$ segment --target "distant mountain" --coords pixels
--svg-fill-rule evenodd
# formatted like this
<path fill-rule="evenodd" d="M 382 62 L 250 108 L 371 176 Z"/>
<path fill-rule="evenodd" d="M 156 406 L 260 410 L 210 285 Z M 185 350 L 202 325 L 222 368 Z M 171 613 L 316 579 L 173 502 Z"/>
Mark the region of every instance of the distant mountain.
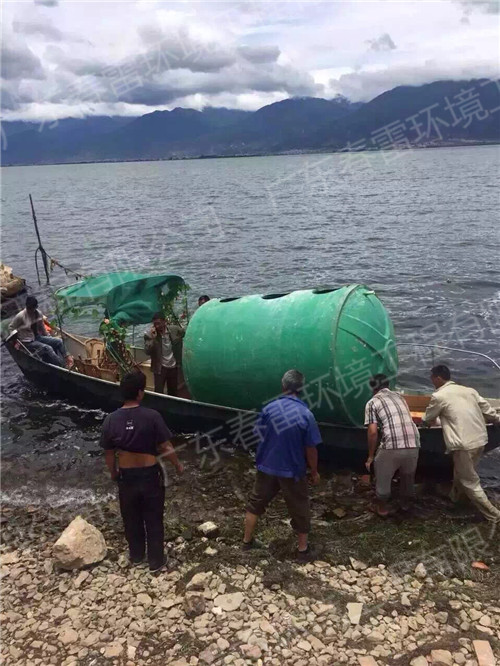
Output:
<path fill-rule="evenodd" d="M 127 117 L 100 117 L 96 116 L 78 119 L 71 118 L 41 123 L 3 122 L 2 126 L 6 139 L 3 143 L 2 158 L 2 164 L 38 164 L 74 161 L 80 147 L 88 142 L 97 142 L 105 135 L 113 132 L 130 123 L 131 119 Z"/>
<path fill-rule="evenodd" d="M 91 140 L 79 149 L 76 154 L 78 161 L 96 159 L 106 160 L 127 159 L 160 159 L 171 155 L 177 146 L 191 147 L 197 145 L 201 137 L 209 135 L 214 132 L 224 132 L 230 130 L 252 114 L 244 111 L 221 108 L 207 108 L 200 112 L 192 109 L 175 108 L 171 111 L 157 111 L 134 119 L 119 129 L 100 138 Z"/>
<path fill-rule="evenodd" d="M 474 142 L 500 142 L 500 90 L 497 81 L 482 80 L 441 81 L 421 86 L 402 86 L 386 92 L 366 104 L 352 103 L 342 96 L 331 100 L 316 98 L 294 98 L 268 105 L 254 112 L 208 107 L 201 111 L 179 108 L 169 111 L 158 111 L 136 118 L 115 118 L 95 117 L 61 120 L 56 125 L 15 122 L 3 123 L 5 148 L 2 157 L 5 165 L 158 159 L 226 155 L 242 155 L 315 151 L 460 144 Z"/>
<path fill-rule="evenodd" d="M 333 122 L 348 115 L 363 105 L 359 103 L 353 104 L 343 97 L 339 97 L 332 100 L 317 98 L 301 97 L 288 99 L 265 106 L 252 114 L 231 131 L 209 137 L 201 143 L 202 148 L 207 148 L 207 144 L 215 144 L 215 152 L 221 151 L 238 154 L 241 150 L 253 152 L 281 152 L 296 147 L 307 145 L 307 138 L 315 128 L 324 123 L 329 121 Z"/>
<path fill-rule="evenodd" d="M 416 87 L 402 86 L 383 93 L 347 117 L 339 120 L 328 120 L 308 136 L 310 148 L 331 148 L 340 149 L 346 147 L 359 150 L 363 148 L 384 148 L 389 140 L 394 145 L 430 145 L 449 142 L 466 141 L 500 141 L 500 91 L 499 82 L 484 79 L 464 81 L 441 81 Z"/>

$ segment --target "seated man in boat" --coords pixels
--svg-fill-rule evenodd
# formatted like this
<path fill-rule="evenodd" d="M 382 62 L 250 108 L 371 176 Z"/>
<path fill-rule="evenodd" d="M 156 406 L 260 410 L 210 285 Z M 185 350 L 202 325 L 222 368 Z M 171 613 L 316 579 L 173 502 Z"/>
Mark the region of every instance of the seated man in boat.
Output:
<path fill-rule="evenodd" d="M 321 437 L 315 418 L 305 403 L 298 397 L 304 386 L 304 375 L 296 370 L 288 370 L 282 378 L 283 395 L 267 404 L 260 414 L 255 429 L 260 441 L 258 446 L 256 459 L 257 473 L 255 484 L 247 505 L 243 545 L 243 550 L 248 550 L 259 545 L 252 537 L 259 517 L 263 514 L 271 501 L 281 489 L 285 500 L 291 520 L 292 527 L 297 534 L 298 542 L 297 555 L 299 560 L 308 558 L 309 549 L 308 538 L 311 523 L 307 480 L 306 473 L 309 465 L 313 485 L 319 483 L 317 445 L 321 443 Z"/>
<path fill-rule="evenodd" d="M 399 470 L 400 482 L 400 501 L 402 510 L 409 510 L 409 502 L 414 496 L 414 481 L 419 455 L 420 439 L 417 427 L 414 423 L 407 403 L 401 395 L 389 389 L 389 379 L 383 374 L 377 374 L 369 381 L 374 395 L 368 402 L 365 409 L 365 424 L 368 428 L 367 432 L 369 453 L 366 465 L 368 472 L 374 461 L 377 499 L 376 510 L 381 517 L 389 515 L 388 502 L 391 496 L 391 485 L 394 474 Z M 380 446 L 376 450 L 380 434 Z"/>
<path fill-rule="evenodd" d="M 201 306 L 209 301 L 210 301 L 210 297 L 207 295 L 201 295 L 198 299 L 198 307 L 202 307 Z"/>
<path fill-rule="evenodd" d="M 161 466 L 157 463 L 157 456 L 163 456 L 172 463 L 179 474 L 184 471 L 170 442 L 171 434 L 159 412 L 140 406 L 145 393 L 146 377 L 142 372 L 135 370 L 125 375 L 120 384 L 124 405 L 104 419 L 100 444 L 105 451 L 106 463 L 113 480 L 118 480 L 119 501 L 132 565 L 140 563 L 147 552 L 149 567 L 152 572 L 162 568 L 166 562 L 164 550 L 164 528 L 163 519 L 165 495 L 165 484 Z"/>
<path fill-rule="evenodd" d="M 477 469 L 478 464 L 488 439 L 484 418 L 500 426 L 500 416 L 490 404 L 474 389 L 457 384 L 451 380 L 451 372 L 445 364 L 432 367 L 430 378 L 436 390 L 433 394 L 422 421 L 422 425 L 429 425 L 439 417 L 447 450 L 453 456 L 454 478 L 450 499 L 456 503 L 462 494 L 466 494 L 487 520 L 493 523 L 500 523 L 500 510 L 489 501 L 481 485 Z"/>
<path fill-rule="evenodd" d="M 184 330 L 180 327 L 168 324 L 163 314 L 159 312 L 153 316 L 152 325 L 146 331 L 144 335 L 144 350 L 151 358 L 151 369 L 154 376 L 154 391 L 163 394 L 166 382 L 168 395 L 177 396 L 178 392 L 178 360 L 176 359 L 174 347 L 178 346 L 184 334 Z"/>
<path fill-rule="evenodd" d="M 9 325 L 9 331 L 17 330 L 17 339 L 31 352 L 39 357 L 40 359 L 52 364 L 64 367 L 66 361 L 70 363 L 70 357 L 66 353 L 62 339 L 47 335 L 45 323 L 46 319 L 38 308 L 38 300 L 33 296 L 26 297 L 25 309 L 18 313 L 12 320 Z"/>

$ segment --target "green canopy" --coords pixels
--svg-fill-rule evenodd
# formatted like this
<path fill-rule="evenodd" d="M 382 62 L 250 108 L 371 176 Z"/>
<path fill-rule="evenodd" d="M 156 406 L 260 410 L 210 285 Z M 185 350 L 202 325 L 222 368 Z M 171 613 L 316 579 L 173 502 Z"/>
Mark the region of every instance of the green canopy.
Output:
<path fill-rule="evenodd" d="M 164 293 L 173 300 L 185 284 L 184 280 L 179 276 L 167 274 L 159 275 L 148 275 L 130 272 L 116 272 L 88 278 L 70 286 L 58 290 L 55 295 L 62 307 L 63 312 L 75 307 L 83 307 L 100 304 L 105 306 L 109 318 L 127 324 L 142 324 L 150 322 L 155 312 L 160 311 L 160 295 Z"/>

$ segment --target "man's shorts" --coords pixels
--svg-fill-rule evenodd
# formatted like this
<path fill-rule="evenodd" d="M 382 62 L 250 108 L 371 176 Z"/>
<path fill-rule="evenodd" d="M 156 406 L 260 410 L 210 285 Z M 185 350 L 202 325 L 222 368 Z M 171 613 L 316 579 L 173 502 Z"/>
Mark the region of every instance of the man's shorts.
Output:
<path fill-rule="evenodd" d="M 291 520 L 291 526 L 297 533 L 308 533 L 310 529 L 310 511 L 307 479 L 305 476 L 298 480 L 291 478 L 270 475 L 257 470 L 255 484 L 247 504 L 246 511 L 258 516 L 262 515 L 269 504 L 281 489 L 283 494 Z"/>

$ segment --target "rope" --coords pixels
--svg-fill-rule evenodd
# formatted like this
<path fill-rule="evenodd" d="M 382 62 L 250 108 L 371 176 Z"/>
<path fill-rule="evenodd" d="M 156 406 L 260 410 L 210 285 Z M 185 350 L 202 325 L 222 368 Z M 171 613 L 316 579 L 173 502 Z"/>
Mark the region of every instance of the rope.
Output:
<path fill-rule="evenodd" d="M 457 348 L 450 347 L 439 345 L 426 344 L 414 343 L 398 343 L 397 347 L 398 346 L 411 346 L 441 349 L 451 351 L 459 352 L 473 355 L 480 356 L 489 360 L 500 372 L 500 365 L 493 359 L 486 354 L 475 351 L 468 350 Z"/>
<path fill-rule="evenodd" d="M 78 272 L 66 267 L 57 260 L 46 253 L 45 254 L 50 260 L 50 271 L 52 272 L 55 266 L 59 267 L 64 271 L 66 275 L 70 274 L 74 275 L 78 279 L 84 279 L 90 277 L 90 276 Z"/>

